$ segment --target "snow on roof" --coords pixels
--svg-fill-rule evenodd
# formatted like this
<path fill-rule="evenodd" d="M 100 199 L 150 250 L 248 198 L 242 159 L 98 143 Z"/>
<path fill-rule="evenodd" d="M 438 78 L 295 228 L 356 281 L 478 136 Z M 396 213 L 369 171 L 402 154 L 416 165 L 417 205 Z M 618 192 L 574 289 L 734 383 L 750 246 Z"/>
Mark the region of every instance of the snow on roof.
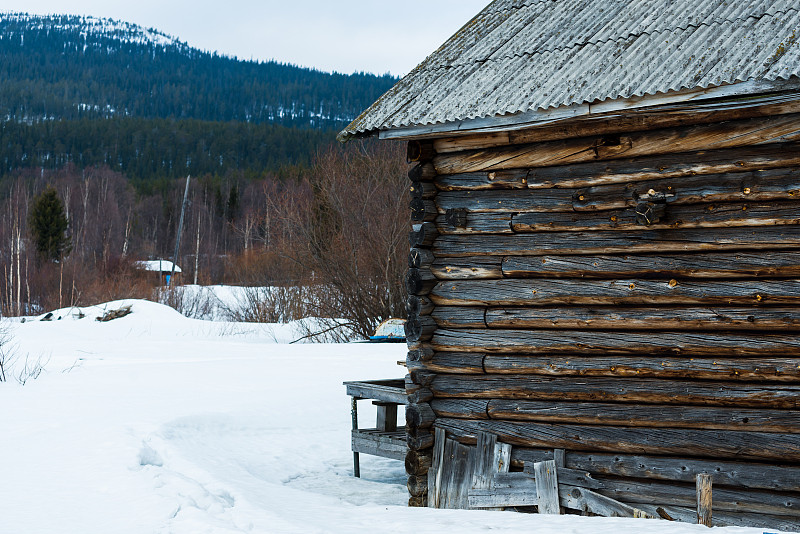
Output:
<path fill-rule="evenodd" d="M 796 0 L 752 0 L 737 2 L 718 0 L 495 0 L 339 134 L 339 139 L 425 125 L 456 125 L 464 121 L 686 90 L 698 90 L 750 81 L 772 84 L 800 76 L 800 12 Z"/>
<path fill-rule="evenodd" d="M 135 264 L 138 268 L 149 271 L 162 272 L 172 272 L 173 261 L 159 259 L 159 260 L 136 261 Z M 178 273 L 182 272 L 181 268 L 176 265 L 175 268 L 175 272 Z"/>

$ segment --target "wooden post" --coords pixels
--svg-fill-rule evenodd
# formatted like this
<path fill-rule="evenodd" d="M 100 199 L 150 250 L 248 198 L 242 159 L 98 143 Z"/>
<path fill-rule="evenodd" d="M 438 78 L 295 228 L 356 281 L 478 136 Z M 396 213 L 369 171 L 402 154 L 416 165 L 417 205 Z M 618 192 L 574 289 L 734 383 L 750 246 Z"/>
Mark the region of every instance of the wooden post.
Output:
<path fill-rule="evenodd" d="M 397 404 L 386 402 L 374 401 L 373 403 L 377 408 L 377 412 L 376 429 L 380 431 L 393 432 L 397 430 Z"/>
<path fill-rule="evenodd" d="M 698 474 L 696 478 L 697 504 L 697 523 L 710 527 L 712 526 L 712 482 L 711 475 L 707 474 Z"/>
<path fill-rule="evenodd" d="M 354 431 L 358 429 L 357 398 L 358 397 L 351 397 L 351 408 L 352 428 Z M 359 452 L 353 452 L 354 472 L 354 476 L 360 478 L 360 471 Z"/>
<path fill-rule="evenodd" d="M 535 479 L 538 498 L 538 512 L 541 514 L 560 515 L 560 505 L 555 461 L 551 460 L 550 461 L 538 462 L 534 464 Z"/>

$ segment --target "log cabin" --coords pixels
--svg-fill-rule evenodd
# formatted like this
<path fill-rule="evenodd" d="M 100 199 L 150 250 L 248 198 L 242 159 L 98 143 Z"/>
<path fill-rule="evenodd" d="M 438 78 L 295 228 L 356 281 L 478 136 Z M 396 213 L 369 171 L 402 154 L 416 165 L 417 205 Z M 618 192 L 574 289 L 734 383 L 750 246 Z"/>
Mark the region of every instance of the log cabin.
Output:
<path fill-rule="evenodd" d="M 340 141 L 367 136 L 408 141 L 411 226 L 408 275 L 407 470 L 410 506 L 503 509 L 641 517 L 800 531 L 800 141 L 800 11 L 795 0 L 495 0 L 339 134 Z"/>

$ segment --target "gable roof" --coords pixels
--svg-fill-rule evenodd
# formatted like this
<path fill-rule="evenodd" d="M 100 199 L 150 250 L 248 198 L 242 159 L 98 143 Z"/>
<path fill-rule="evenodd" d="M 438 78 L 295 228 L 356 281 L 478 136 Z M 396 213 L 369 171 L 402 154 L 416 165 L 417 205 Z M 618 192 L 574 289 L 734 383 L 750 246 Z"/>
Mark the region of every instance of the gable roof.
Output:
<path fill-rule="evenodd" d="M 703 89 L 741 82 L 775 82 L 800 76 L 800 7 L 795 0 L 495 0 L 339 134 L 340 140 L 382 131 L 425 125 L 454 123 L 476 119 L 691 89 Z"/>

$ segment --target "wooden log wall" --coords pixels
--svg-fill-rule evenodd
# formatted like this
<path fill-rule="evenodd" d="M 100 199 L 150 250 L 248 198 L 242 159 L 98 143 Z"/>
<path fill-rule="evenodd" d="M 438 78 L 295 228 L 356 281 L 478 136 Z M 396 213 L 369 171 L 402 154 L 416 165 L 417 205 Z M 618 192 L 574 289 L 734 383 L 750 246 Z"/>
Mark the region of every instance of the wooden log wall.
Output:
<path fill-rule="evenodd" d="M 684 504 L 700 473 L 710 473 L 715 493 L 729 491 L 751 504 L 771 491 L 773 507 L 742 506 L 748 514 L 766 513 L 781 525 L 800 525 L 800 454 L 800 115 L 794 103 L 785 114 L 659 129 L 655 120 L 650 130 L 602 136 L 529 142 L 537 135 L 516 134 L 517 145 L 502 136 L 472 137 L 461 147 L 456 137 L 408 148 L 422 157 L 410 172 L 413 227 L 407 284 L 409 295 L 409 390 L 415 402 L 409 408 L 410 476 L 417 476 L 430 455 L 428 437 L 434 427 L 469 445 L 479 432 L 489 432 L 513 446 L 512 459 L 519 468 L 526 457 L 542 458 L 543 451 L 566 448 L 568 466 L 630 482 L 623 499 L 636 503 L 636 491 L 660 483 L 649 503 Z M 732 507 L 726 524 L 762 524 L 752 519 L 731 523 Z M 770 475 L 757 481 L 759 471 Z"/>

